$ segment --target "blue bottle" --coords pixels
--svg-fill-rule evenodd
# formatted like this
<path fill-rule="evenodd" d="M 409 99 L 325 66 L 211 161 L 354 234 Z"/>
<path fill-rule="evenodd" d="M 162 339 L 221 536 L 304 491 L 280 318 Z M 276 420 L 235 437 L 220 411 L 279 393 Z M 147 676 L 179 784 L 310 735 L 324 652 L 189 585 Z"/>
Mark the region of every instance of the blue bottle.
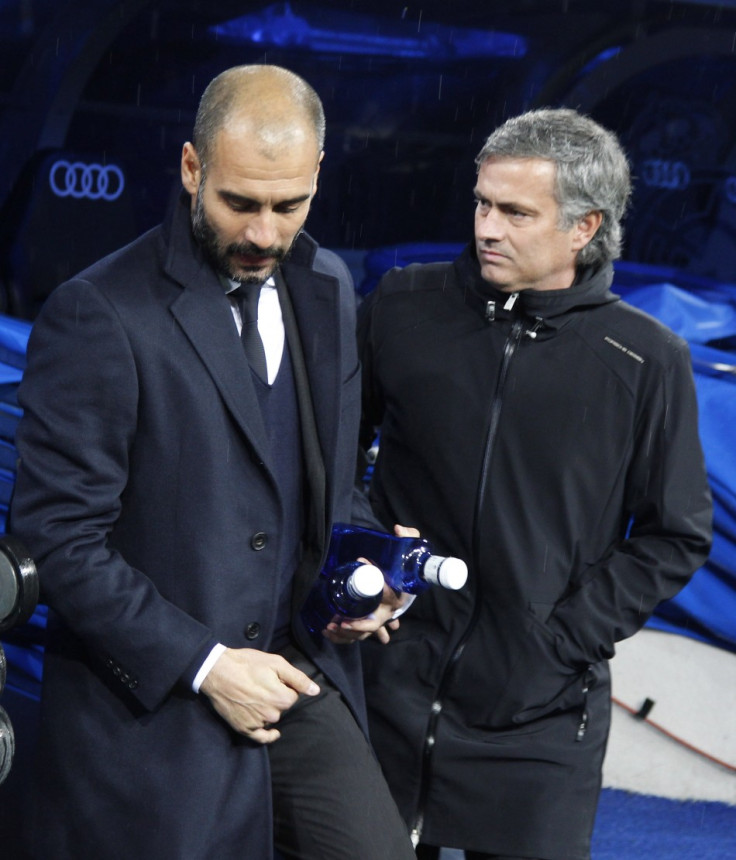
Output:
<path fill-rule="evenodd" d="M 320 634 L 330 621 L 364 617 L 372 613 L 380 604 L 383 592 L 384 582 L 383 572 L 373 565 L 358 561 L 354 557 L 350 561 L 331 567 L 325 565 L 306 600 L 301 612 L 305 624 L 311 633 Z"/>
<path fill-rule="evenodd" d="M 324 569 L 329 570 L 338 568 L 349 561 L 364 557 L 381 570 L 387 583 L 398 592 L 418 594 L 434 584 L 452 590 L 461 589 L 467 579 L 467 565 L 459 558 L 434 555 L 427 541 L 421 538 L 409 537 L 400 537 L 390 534 L 343 523 L 333 524 L 330 546 Z"/>

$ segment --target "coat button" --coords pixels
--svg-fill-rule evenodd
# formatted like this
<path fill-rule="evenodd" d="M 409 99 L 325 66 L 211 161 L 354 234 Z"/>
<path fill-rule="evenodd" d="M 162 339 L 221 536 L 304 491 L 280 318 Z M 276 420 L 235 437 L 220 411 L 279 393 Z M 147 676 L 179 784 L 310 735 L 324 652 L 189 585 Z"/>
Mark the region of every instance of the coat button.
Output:
<path fill-rule="evenodd" d="M 252 535 L 251 542 L 251 546 L 254 550 L 258 551 L 262 550 L 266 547 L 267 541 L 267 537 L 266 533 L 262 532 L 258 532 Z"/>
<path fill-rule="evenodd" d="M 249 640 L 253 640 L 257 638 L 260 634 L 261 630 L 261 625 L 257 622 L 252 622 L 247 625 L 245 632 L 246 638 Z"/>

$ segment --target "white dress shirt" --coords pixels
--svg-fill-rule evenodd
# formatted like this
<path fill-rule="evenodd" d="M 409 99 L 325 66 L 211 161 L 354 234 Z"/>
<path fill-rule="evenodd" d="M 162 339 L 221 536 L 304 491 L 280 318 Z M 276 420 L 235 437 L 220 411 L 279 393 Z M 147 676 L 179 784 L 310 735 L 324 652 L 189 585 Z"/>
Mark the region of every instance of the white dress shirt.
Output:
<path fill-rule="evenodd" d="M 285 336 L 282 314 L 274 278 L 270 276 L 261 287 L 258 306 L 258 330 L 263 342 L 268 376 L 268 384 L 272 385 L 278 373 L 283 353 Z M 236 299 L 232 297 L 231 302 L 233 315 L 239 334 L 242 329 L 242 323 L 239 305 Z M 228 280 L 228 294 L 239 286 L 238 282 Z"/>

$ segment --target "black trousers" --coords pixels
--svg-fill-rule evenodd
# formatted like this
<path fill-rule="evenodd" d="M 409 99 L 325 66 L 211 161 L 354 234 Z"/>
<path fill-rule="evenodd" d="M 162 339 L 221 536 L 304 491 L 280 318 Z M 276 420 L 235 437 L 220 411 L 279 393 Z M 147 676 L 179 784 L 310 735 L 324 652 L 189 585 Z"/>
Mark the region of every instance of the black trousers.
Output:
<path fill-rule="evenodd" d="M 416 860 L 405 825 L 398 812 L 375 756 L 358 724 L 340 694 L 309 660 L 295 650 L 281 651 L 284 657 L 315 680 L 322 692 L 316 697 L 302 696 L 292 708 L 283 714 L 277 726 L 282 737 L 268 747 L 271 767 L 274 816 L 274 845 L 284 857 L 310 860 Z"/>

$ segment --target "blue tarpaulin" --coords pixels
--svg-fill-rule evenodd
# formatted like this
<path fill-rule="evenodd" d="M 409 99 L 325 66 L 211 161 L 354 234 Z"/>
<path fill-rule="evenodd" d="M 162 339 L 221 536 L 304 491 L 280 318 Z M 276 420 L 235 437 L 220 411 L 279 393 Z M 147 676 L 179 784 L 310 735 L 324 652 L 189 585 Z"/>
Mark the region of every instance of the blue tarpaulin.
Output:
<path fill-rule="evenodd" d="M 687 587 L 674 598 L 659 606 L 649 626 L 693 636 L 736 652 L 736 410 L 736 287 L 729 285 L 691 285 L 685 288 L 666 282 L 631 288 L 624 285 L 616 288 L 625 300 L 661 320 L 690 343 L 699 408 L 700 431 L 714 504 L 714 541 L 709 560 L 695 575 Z"/>

